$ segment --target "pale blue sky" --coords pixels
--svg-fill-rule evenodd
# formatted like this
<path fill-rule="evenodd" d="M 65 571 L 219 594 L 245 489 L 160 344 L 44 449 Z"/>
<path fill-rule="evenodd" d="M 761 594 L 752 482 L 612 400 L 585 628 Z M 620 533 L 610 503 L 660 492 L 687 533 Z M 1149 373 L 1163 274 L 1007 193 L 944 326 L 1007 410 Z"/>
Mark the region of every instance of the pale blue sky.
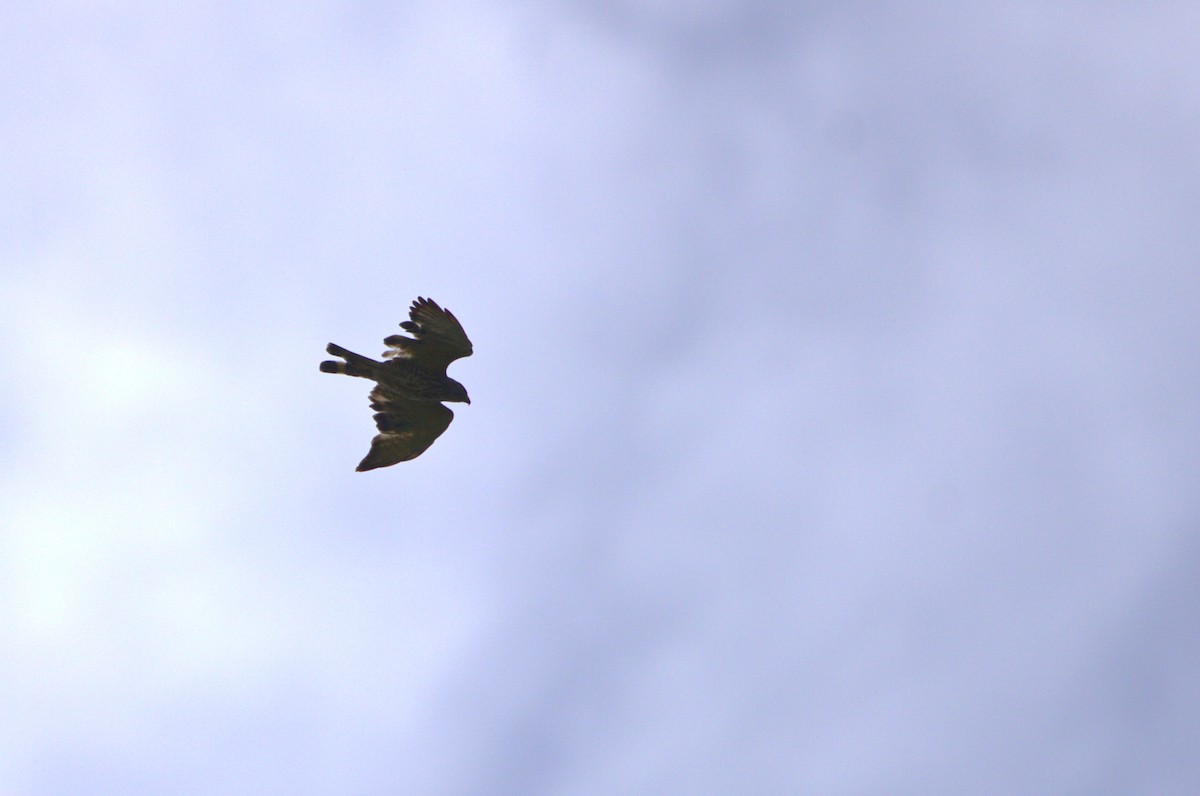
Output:
<path fill-rule="evenodd" d="M 1200 13 L 1190 3 L 786 3 L 467 2 L 256 4 L 20 3 L 1 11 L 0 369 L 0 794 L 151 793 L 242 794 L 1184 794 L 1200 789 L 1200 489 L 1200 61 Z M 416 462 L 355 474 L 373 432 L 364 383 L 318 373 L 326 341 L 376 355 L 416 295 L 432 296 L 462 319 L 477 353 L 451 367 L 473 396 L 444 436 Z"/>

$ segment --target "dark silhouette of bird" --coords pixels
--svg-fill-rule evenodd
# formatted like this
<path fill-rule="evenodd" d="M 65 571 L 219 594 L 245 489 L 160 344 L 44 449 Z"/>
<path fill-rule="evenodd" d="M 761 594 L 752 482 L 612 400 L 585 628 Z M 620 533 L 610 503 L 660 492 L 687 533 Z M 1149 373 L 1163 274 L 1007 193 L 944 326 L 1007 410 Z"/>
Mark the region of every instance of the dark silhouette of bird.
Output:
<path fill-rule="evenodd" d="M 327 352 L 346 361 L 327 360 L 320 363 L 320 371 L 371 379 L 377 384 L 370 394 L 371 406 L 379 433 L 373 439 L 370 451 L 356 469 L 362 471 L 387 466 L 418 457 L 447 429 L 454 414 L 442 401 L 471 403 L 465 387 L 445 374 L 448 366 L 454 360 L 473 354 L 473 346 L 455 316 L 432 300 L 419 297 L 411 304 L 409 319 L 399 325 L 413 337 L 397 334 L 383 340 L 388 347 L 383 363 L 355 353 L 333 343 L 327 345 Z"/>

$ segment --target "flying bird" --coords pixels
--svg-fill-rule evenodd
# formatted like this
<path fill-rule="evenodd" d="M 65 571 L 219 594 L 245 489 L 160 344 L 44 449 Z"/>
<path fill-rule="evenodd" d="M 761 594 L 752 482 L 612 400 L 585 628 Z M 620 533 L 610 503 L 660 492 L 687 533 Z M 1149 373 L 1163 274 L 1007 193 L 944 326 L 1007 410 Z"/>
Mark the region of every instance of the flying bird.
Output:
<path fill-rule="evenodd" d="M 327 360 L 320 363 L 320 371 L 371 379 L 377 383 L 369 396 L 379 434 L 373 438 L 370 451 L 356 469 L 364 471 L 414 459 L 426 450 L 447 429 L 454 413 L 440 402 L 471 402 L 464 386 L 446 375 L 447 366 L 455 360 L 473 354 L 473 346 L 455 316 L 432 300 L 419 297 L 411 304 L 409 319 L 399 325 L 413 337 L 397 334 L 385 338 L 385 361 L 380 362 L 350 351 L 333 343 L 327 345 L 327 352 L 346 361 Z"/>

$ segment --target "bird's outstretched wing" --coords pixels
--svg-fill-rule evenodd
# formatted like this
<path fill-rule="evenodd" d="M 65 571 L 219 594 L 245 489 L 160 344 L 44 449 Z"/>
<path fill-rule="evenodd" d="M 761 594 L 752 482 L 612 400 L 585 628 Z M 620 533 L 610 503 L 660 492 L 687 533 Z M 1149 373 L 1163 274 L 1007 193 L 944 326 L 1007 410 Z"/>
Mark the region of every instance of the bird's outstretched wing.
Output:
<path fill-rule="evenodd" d="M 473 347 L 461 325 L 452 313 L 428 298 L 418 297 L 410 308 L 410 320 L 400 323 L 401 327 L 412 334 L 412 338 L 398 334 L 387 337 L 384 341 L 389 348 L 383 355 L 387 358 L 397 357 L 408 359 L 427 369 L 444 371 L 451 362 L 459 358 L 469 356 L 473 353 Z"/>
<path fill-rule="evenodd" d="M 372 409 L 376 411 L 374 417 L 379 433 L 373 438 L 370 451 L 357 467 L 357 472 L 388 466 L 413 459 L 422 454 L 447 429 L 453 418 L 453 412 L 441 403 L 396 397 L 377 387 L 370 394 Z"/>

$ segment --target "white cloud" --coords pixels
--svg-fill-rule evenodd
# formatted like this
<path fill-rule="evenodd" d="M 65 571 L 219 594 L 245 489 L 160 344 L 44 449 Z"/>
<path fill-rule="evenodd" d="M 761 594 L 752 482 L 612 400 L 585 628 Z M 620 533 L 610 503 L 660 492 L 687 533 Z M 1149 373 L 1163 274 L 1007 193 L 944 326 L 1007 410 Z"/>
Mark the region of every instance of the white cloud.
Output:
<path fill-rule="evenodd" d="M 24 149 L 4 155 L 26 202 L 7 215 L 0 311 L 5 380 L 0 399 L 0 641 L 4 643 L 0 775 L 31 792 L 91 788 L 262 792 L 285 777 L 294 792 L 670 792 L 674 788 L 960 791 L 999 774 L 1012 791 L 1089 790 L 1132 733 L 1162 749 L 1191 716 L 1178 695 L 1194 611 L 1173 596 L 1187 582 L 1196 471 L 1194 278 L 1186 170 L 1163 167 L 1192 160 L 1188 90 L 1170 77 L 1193 58 L 1169 13 L 1092 12 L 1082 28 L 1065 17 L 897 7 L 884 16 L 769 6 L 523 7 L 461 2 L 394 10 L 326 4 L 283 19 L 270 8 L 144 15 L 118 6 L 86 16 L 26 20 L 31 46 L 56 65 L 2 122 Z M 477 400 L 421 460 L 365 477 L 351 471 L 372 433 L 363 386 L 316 372 L 327 340 L 370 351 L 417 293 L 432 294 L 462 317 L 478 353 L 453 367 Z M 1195 764 L 1141 753 L 1116 762 L 1133 785 L 1185 782 Z"/>

